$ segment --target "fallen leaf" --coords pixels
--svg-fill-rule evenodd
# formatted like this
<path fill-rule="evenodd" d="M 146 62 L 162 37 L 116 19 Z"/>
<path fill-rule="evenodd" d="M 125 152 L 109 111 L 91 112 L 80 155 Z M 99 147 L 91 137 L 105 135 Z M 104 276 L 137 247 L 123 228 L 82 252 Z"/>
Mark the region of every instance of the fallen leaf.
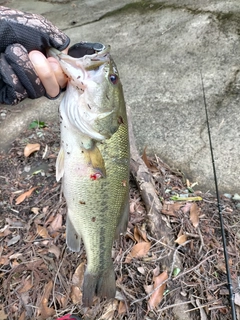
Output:
<path fill-rule="evenodd" d="M 106 312 L 104 309 L 104 314 L 98 319 L 100 320 L 112 320 L 114 318 L 114 314 L 117 309 L 118 303 L 119 302 L 115 299 L 114 301 L 109 303 L 107 307 Z"/>
<path fill-rule="evenodd" d="M 19 320 L 25 320 L 26 318 L 26 313 L 24 310 L 19 318 Z M 1 317 L 0 319 L 2 319 Z"/>
<path fill-rule="evenodd" d="M 18 289 L 18 293 L 23 293 L 29 291 L 33 286 L 32 281 L 29 279 L 24 279 L 23 281 L 23 285 L 19 291 Z"/>
<path fill-rule="evenodd" d="M 176 217 L 177 216 L 176 213 L 183 205 L 183 204 L 178 202 L 174 203 L 164 202 L 162 209 L 162 211 L 161 211 L 163 214 Z"/>
<path fill-rule="evenodd" d="M 7 315 L 4 310 L 4 305 L 2 304 L 0 304 L 0 319 L 3 320 L 7 320 Z"/>
<path fill-rule="evenodd" d="M 82 293 L 79 287 L 74 285 L 72 287 L 70 296 L 72 300 L 73 304 L 80 304 L 82 301 Z"/>
<path fill-rule="evenodd" d="M 25 192 L 18 197 L 16 199 L 16 205 L 17 205 L 23 202 L 26 198 L 30 197 L 32 193 L 37 187 L 34 187 L 29 190 Z"/>
<path fill-rule="evenodd" d="M 181 211 L 182 210 L 184 214 L 188 214 L 186 213 L 190 212 L 190 209 L 193 203 L 192 202 L 188 202 L 182 207 Z"/>
<path fill-rule="evenodd" d="M 52 291 L 53 286 L 53 282 L 51 281 L 50 281 L 45 285 L 44 290 L 44 292 L 40 306 L 41 318 L 41 319 L 45 320 L 48 318 L 52 318 L 53 315 L 55 315 L 55 311 L 53 308 L 49 308 L 48 306 L 48 302 L 50 295 Z"/>
<path fill-rule="evenodd" d="M 147 294 L 150 294 L 153 290 L 153 286 L 154 288 L 153 284 L 149 285 L 143 285 L 144 289 Z"/>
<path fill-rule="evenodd" d="M 33 214 L 38 214 L 40 209 L 41 208 L 34 207 L 32 209 L 31 207 L 31 212 L 35 213 Z"/>
<path fill-rule="evenodd" d="M 54 254 L 55 255 L 57 259 L 59 259 L 61 251 L 60 251 L 59 247 L 58 247 L 54 245 L 52 245 L 48 250 L 49 252 Z"/>
<path fill-rule="evenodd" d="M 146 273 L 144 267 L 140 267 L 142 266 L 138 267 L 137 269 L 140 273 L 144 275 Z"/>
<path fill-rule="evenodd" d="M 34 144 L 27 144 L 24 149 L 24 156 L 27 157 L 31 154 L 36 151 L 39 151 L 40 149 L 40 144 L 38 143 Z"/>
<path fill-rule="evenodd" d="M 3 255 L 5 256 L 1 256 L 0 259 L 0 265 L 4 265 L 5 266 L 9 264 L 10 262 L 8 255 Z"/>
<path fill-rule="evenodd" d="M 190 209 L 190 220 L 192 223 L 192 225 L 196 228 L 198 227 L 199 223 L 199 213 L 200 209 L 196 203 L 193 203 Z"/>
<path fill-rule="evenodd" d="M 129 263 L 132 259 L 133 258 L 140 258 L 145 256 L 148 252 L 151 246 L 151 243 L 149 242 L 140 242 L 133 246 L 130 252 L 127 256 L 125 260 L 126 263 Z"/>
<path fill-rule="evenodd" d="M 137 242 L 141 242 L 146 241 L 144 242 L 149 242 L 147 238 L 147 233 L 145 227 L 145 225 L 142 225 L 140 229 L 138 226 L 135 226 L 134 229 L 134 237 Z"/>
<path fill-rule="evenodd" d="M 46 238 L 50 238 L 50 237 L 46 228 L 39 225 L 37 225 L 37 234 L 43 238 L 46 239 Z"/>
<path fill-rule="evenodd" d="M 166 271 L 164 271 L 159 275 L 153 278 L 154 282 L 154 286 L 153 288 L 157 290 L 155 291 L 154 291 L 150 298 L 148 302 L 148 306 L 149 310 L 151 310 L 158 307 L 159 304 L 163 298 L 163 296 L 166 286 L 166 281 L 164 284 L 163 282 L 168 279 L 168 275 Z M 159 289 L 156 289 L 157 287 Z"/>
<path fill-rule="evenodd" d="M 127 313 L 127 309 L 125 301 L 120 301 L 118 307 L 118 315 L 122 315 Z"/>
<path fill-rule="evenodd" d="M 175 243 L 179 243 L 177 244 L 181 245 L 187 241 L 187 235 L 183 234 L 179 236 L 175 241 Z"/>
<path fill-rule="evenodd" d="M 78 286 L 81 287 L 83 282 L 84 274 L 85 264 L 83 261 L 76 269 L 74 273 L 72 278 L 72 282 L 73 284 Z"/>
<path fill-rule="evenodd" d="M 20 239 L 21 238 L 20 235 L 16 235 L 16 236 L 7 241 L 7 245 L 8 247 L 17 243 Z"/>
<path fill-rule="evenodd" d="M 145 147 L 143 151 L 143 153 L 142 158 L 146 166 L 150 169 L 151 167 L 151 165 L 148 159 L 146 152 L 147 147 Z"/>
<path fill-rule="evenodd" d="M 62 215 L 58 213 L 54 219 L 51 223 L 50 225 L 51 231 L 57 231 L 62 228 Z"/>

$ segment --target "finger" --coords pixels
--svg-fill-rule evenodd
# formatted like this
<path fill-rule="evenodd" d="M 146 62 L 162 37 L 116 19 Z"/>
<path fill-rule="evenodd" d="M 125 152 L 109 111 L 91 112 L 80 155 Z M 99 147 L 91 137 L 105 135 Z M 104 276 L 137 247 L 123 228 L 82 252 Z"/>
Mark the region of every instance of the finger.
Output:
<path fill-rule="evenodd" d="M 34 50 L 29 53 L 29 58 L 34 66 L 35 70 L 41 81 L 46 90 L 47 94 L 51 97 L 56 97 L 59 93 L 59 85 L 55 76 L 54 72 L 45 56 L 40 52 L 35 50 Z"/>
<path fill-rule="evenodd" d="M 61 88 L 65 88 L 67 83 L 67 78 L 65 74 L 63 72 L 61 67 L 59 63 L 55 58 L 51 57 L 47 58 L 47 59 L 53 71 L 55 76 L 58 83 Z"/>

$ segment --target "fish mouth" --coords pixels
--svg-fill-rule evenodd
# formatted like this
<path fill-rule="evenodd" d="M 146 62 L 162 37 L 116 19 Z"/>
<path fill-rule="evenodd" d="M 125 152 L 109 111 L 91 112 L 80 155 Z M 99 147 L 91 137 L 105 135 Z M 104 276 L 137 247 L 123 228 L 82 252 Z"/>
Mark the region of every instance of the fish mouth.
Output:
<path fill-rule="evenodd" d="M 110 45 L 105 46 L 101 43 L 81 42 L 76 44 L 69 48 L 68 53 L 69 54 L 65 54 L 58 50 L 54 48 L 49 48 L 47 53 L 49 57 L 53 57 L 58 60 L 63 69 L 66 71 L 67 70 L 63 67 L 67 64 L 72 65 L 70 66 L 80 68 L 86 71 L 90 71 L 96 69 L 108 61 L 109 61 Z"/>

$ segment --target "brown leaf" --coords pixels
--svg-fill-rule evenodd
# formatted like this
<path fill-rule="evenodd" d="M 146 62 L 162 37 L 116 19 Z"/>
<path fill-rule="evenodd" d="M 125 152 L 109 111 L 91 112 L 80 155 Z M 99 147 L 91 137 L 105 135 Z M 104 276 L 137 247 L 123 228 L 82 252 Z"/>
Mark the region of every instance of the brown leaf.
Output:
<path fill-rule="evenodd" d="M 18 289 L 18 293 L 23 293 L 29 291 L 33 286 L 32 281 L 29 279 L 24 279 L 23 281 L 23 285 L 19 291 Z"/>
<path fill-rule="evenodd" d="M 193 203 L 190 209 L 190 220 L 195 228 L 197 228 L 199 224 L 199 213 L 200 209 L 196 203 Z"/>
<path fill-rule="evenodd" d="M 183 206 L 183 204 L 178 202 L 172 203 L 164 202 L 162 209 L 162 211 L 161 211 L 163 214 L 176 217 L 177 216 L 176 212 Z"/>
<path fill-rule="evenodd" d="M 44 292 L 41 303 L 40 308 L 41 315 L 41 319 L 45 320 L 48 318 L 52 318 L 53 315 L 55 315 L 55 311 L 53 308 L 49 308 L 48 305 L 49 296 L 50 296 L 53 287 L 53 283 L 54 282 L 50 281 L 45 285 Z"/>
<path fill-rule="evenodd" d="M 143 153 L 142 158 L 146 166 L 150 169 L 151 167 L 151 165 L 148 159 L 146 152 L 147 147 L 145 147 L 143 151 Z"/>
<path fill-rule="evenodd" d="M 37 225 L 37 234 L 43 238 L 46 239 L 46 238 L 50 238 L 50 237 L 46 228 L 39 225 Z"/>
<path fill-rule="evenodd" d="M 52 245 L 48 250 L 49 252 L 54 254 L 55 255 L 58 260 L 61 252 L 59 248 L 60 247 L 58 247 L 54 245 Z"/>
<path fill-rule="evenodd" d="M 187 241 L 187 235 L 183 234 L 179 236 L 175 241 L 175 243 L 177 243 L 181 245 Z"/>
<path fill-rule="evenodd" d="M 114 318 L 114 314 L 117 309 L 118 303 L 118 302 L 115 298 L 114 301 L 108 304 L 107 308 L 108 309 L 104 310 L 104 314 L 98 319 L 100 320 L 112 320 Z"/>
<path fill-rule="evenodd" d="M 79 287 L 74 285 L 72 287 L 70 296 L 72 300 L 73 304 L 80 304 L 82 301 L 82 293 Z"/>
<path fill-rule="evenodd" d="M 191 202 L 187 202 L 181 210 L 182 210 L 184 214 L 187 214 L 190 210 L 191 207 L 193 203 Z"/>
<path fill-rule="evenodd" d="M 118 315 L 122 315 L 127 313 L 127 309 L 125 301 L 120 301 L 118 307 Z"/>
<path fill-rule="evenodd" d="M 2 304 L 0 304 L 0 319 L 3 320 L 7 320 L 7 315 L 4 310 L 4 305 Z"/>
<path fill-rule="evenodd" d="M 24 310 L 19 318 L 19 320 L 25 320 L 26 318 L 26 313 Z M 2 319 L 1 317 L 0 319 Z"/>
<path fill-rule="evenodd" d="M 40 144 L 38 143 L 34 144 L 27 144 L 24 149 L 24 156 L 27 157 L 31 154 L 36 151 L 39 151 L 40 149 Z"/>
<path fill-rule="evenodd" d="M 141 242 L 146 241 L 144 242 L 149 242 L 147 238 L 147 233 L 145 229 L 145 225 L 142 225 L 140 229 L 138 226 L 135 226 L 134 229 L 134 237 L 137 242 Z"/>
<path fill-rule="evenodd" d="M 16 205 L 17 205 L 23 202 L 26 198 L 30 197 L 32 193 L 37 187 L 34 187 L 29 190 L 25 192 L 18 197 L 16 199 Z"/>
<path fill-rule="evenodd" d="M 50 225 L 51 231 L 57 231 L 62 228 L 62 215 L 58 213 L 54 219 L 51 223 Z"/>
<path fill-rule="evenodd" d="M 85 263 L 83 261 L 76 269 L 73 275 L 72 280 L 73 284 L 77 286 L 81 287 L 83 282 L 84 274 Z"/>
<path fill-rule="evenodd" d="M 158 276 L 153 278 L 154 280 L 154 289 L 156 289 L 151 296 L 148 302 L 148 308 L 151 310 L 158 307 L 159 304 L 163 298 L 163 294 L 165 290 L 166 286 L 166 283 L 162 284 L 164 281 L 168 279 L 168 275 L 166 271 L 165 271 L 158 275 Z M 159 287 L 158 288 L 158 289 L 155 288 Z"/>
<path fill-rule="evenodd" d="M 125 260 L 126 263 L 129 263 L 132 259 L 133 258 L 140 258 L 145 256 L 148 252 L 151 246 L 151 243 L 149 242 L 140 242 L 133 246 L 130 252 L 127 256 Z"/>

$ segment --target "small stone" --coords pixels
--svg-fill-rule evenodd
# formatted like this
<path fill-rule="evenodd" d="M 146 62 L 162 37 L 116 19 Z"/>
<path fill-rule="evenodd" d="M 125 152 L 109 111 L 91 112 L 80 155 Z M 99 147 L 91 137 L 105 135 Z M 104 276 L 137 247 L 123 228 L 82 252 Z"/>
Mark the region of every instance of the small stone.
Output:
<path fill-rule="evenodd" d="M 3 119 L 4 118 L 6 117 L 6 113 L 2 112 L 0 115 Z"/>

